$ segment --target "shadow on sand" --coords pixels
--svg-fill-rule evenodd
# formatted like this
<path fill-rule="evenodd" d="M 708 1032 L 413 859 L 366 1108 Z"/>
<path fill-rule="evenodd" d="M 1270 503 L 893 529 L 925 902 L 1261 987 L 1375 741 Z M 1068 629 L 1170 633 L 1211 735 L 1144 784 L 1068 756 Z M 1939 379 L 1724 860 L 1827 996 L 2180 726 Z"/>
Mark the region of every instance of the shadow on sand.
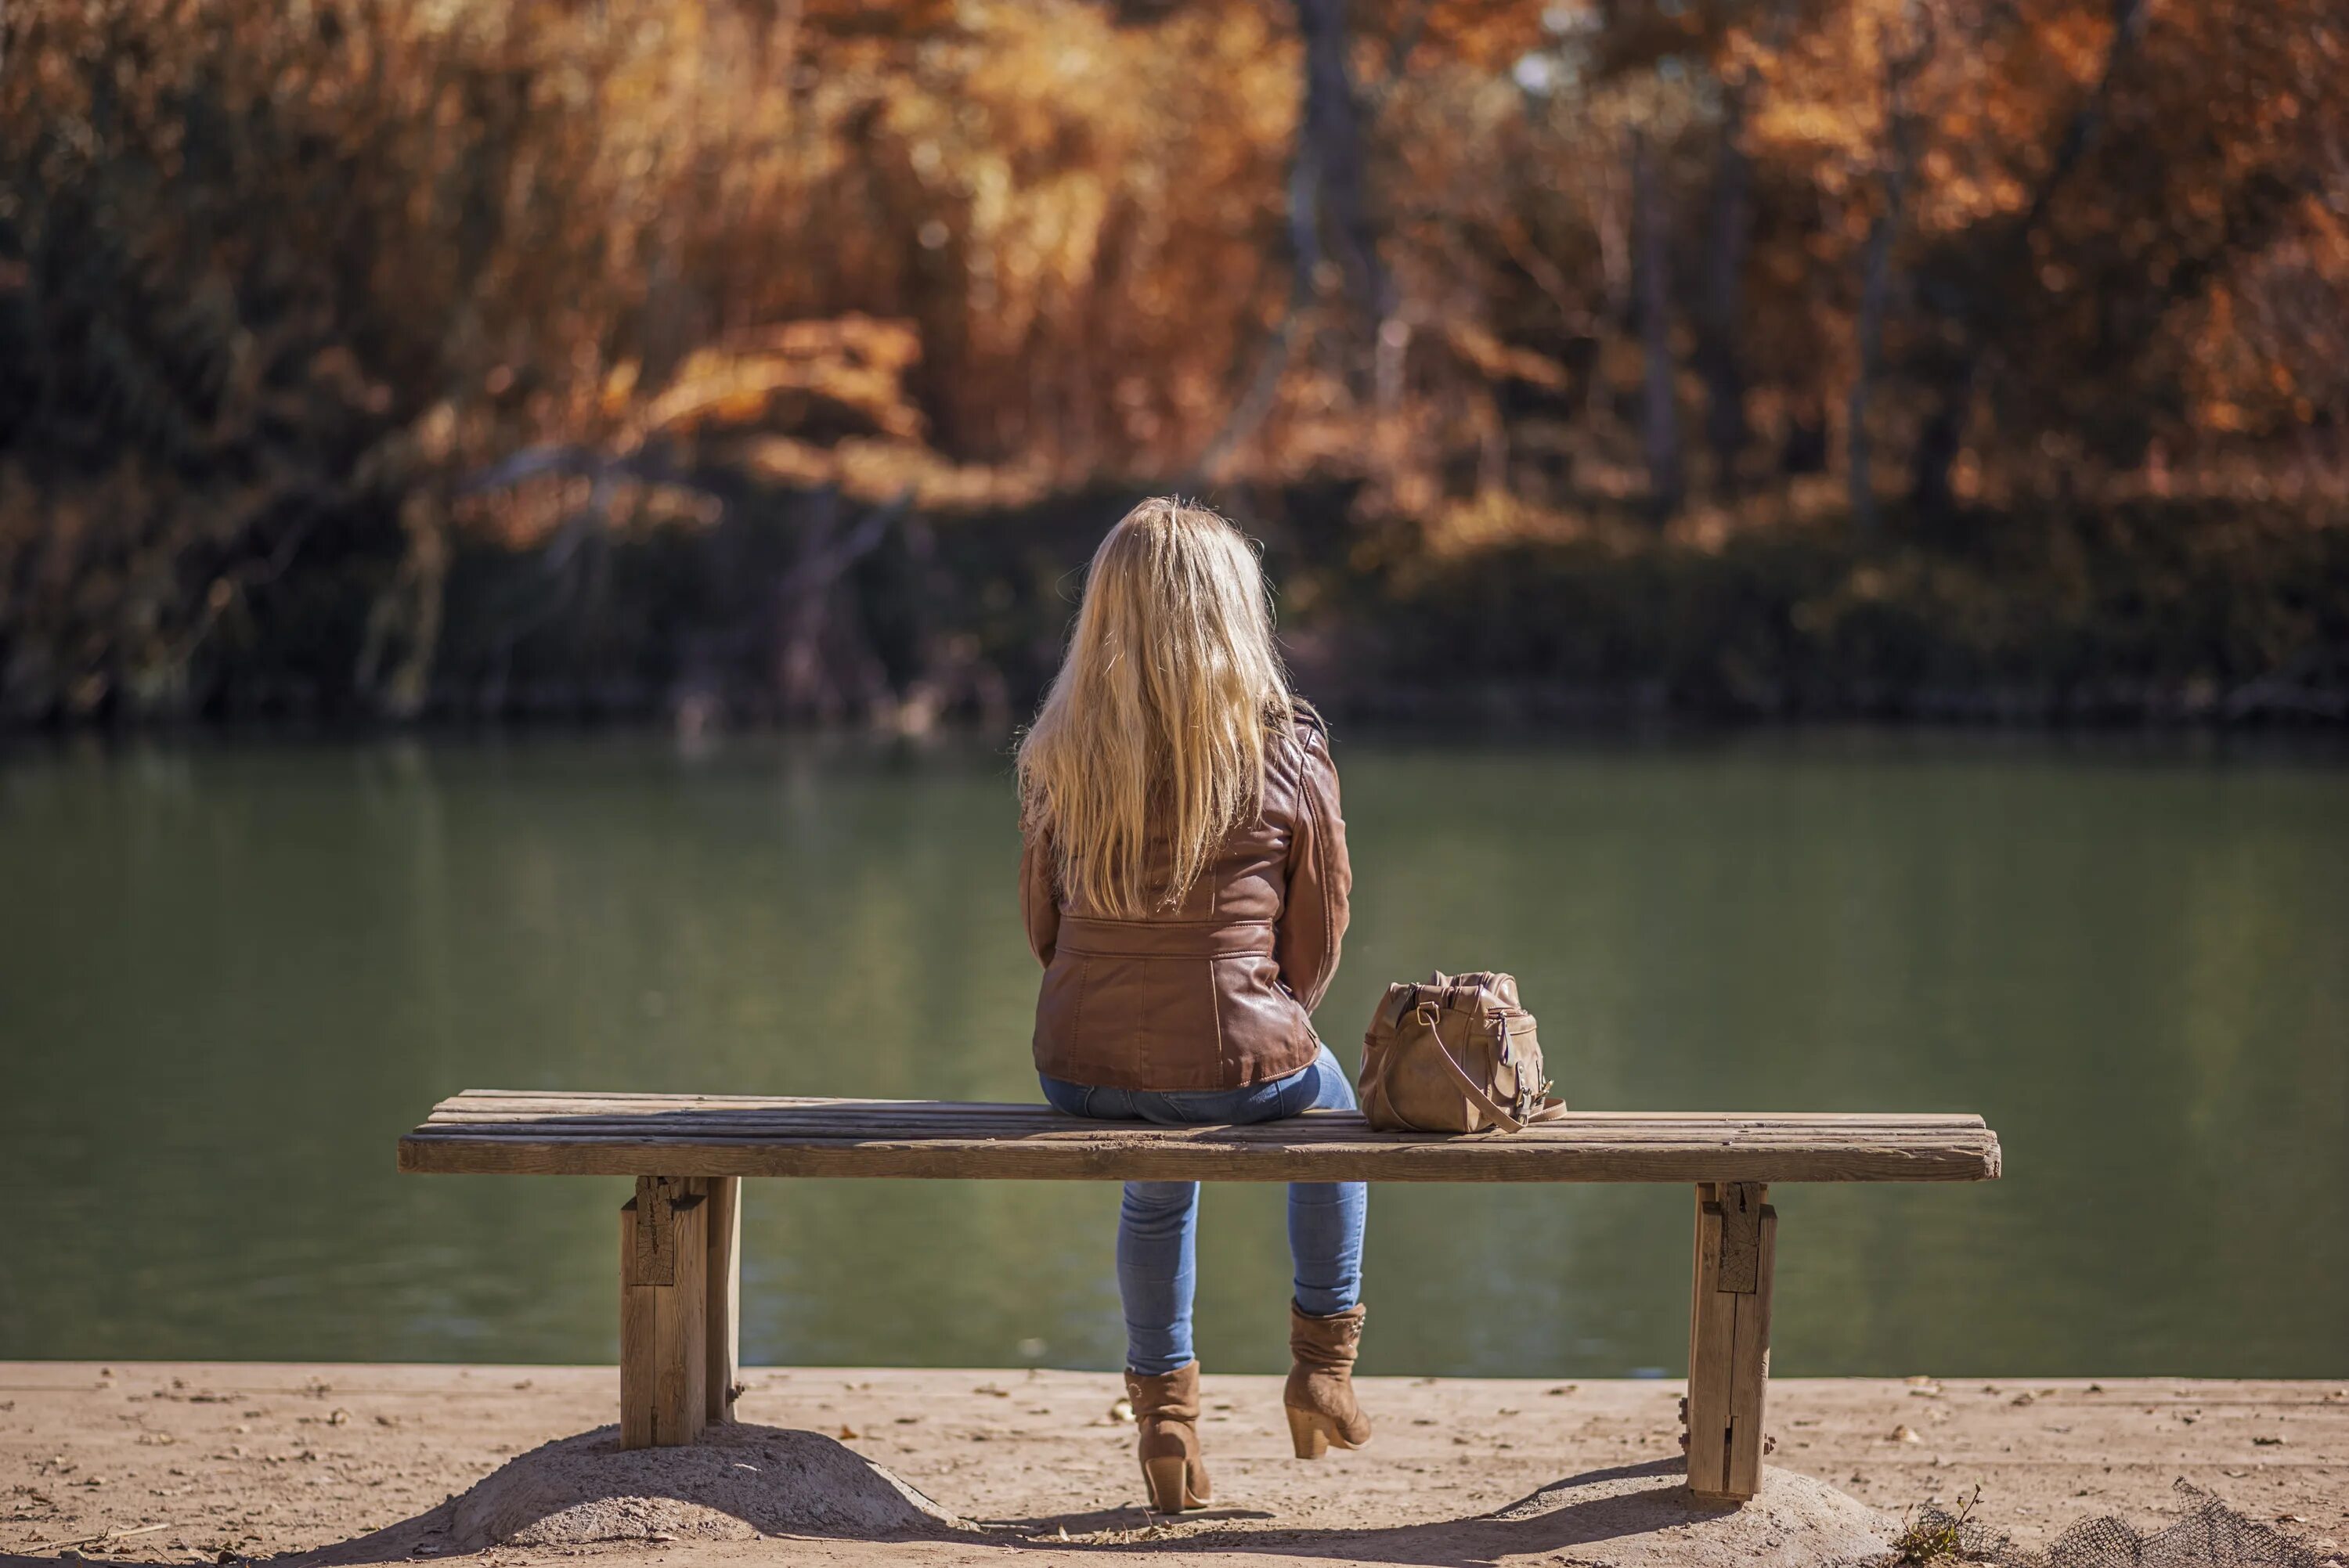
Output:
<path fill-rule="evenodd" d="M 1572 1553 L 1574 1562 L 1636 1568 L 1670 1563 L 1853 1563 L 1880 1556 L 1889 1542 L 1888 1522 L 1852 1498 L 1805 1478 L 1770 1470 L 1762 1497 L 1743 1509 L 1698 1501 L 1687 1491 L 1679 1459 L 1586 1471 L 1553 1483 L 1504 1508 L 1468 1517 L 1374 1528 L 1281 1529 L 1269 1513 L 1244 1509 L 1209 1510 L 1140 1530 L 1133 1510 L 972 1522 L 957 1518 L 883 1469 L 819 1433 L 747 1424 L 690 1448 L 621 1451 L 612 1427 L 566 1438 L 518 1456 L 468 1491 L 433 1509 L 351 1541 L 268 1560 L 276 1568 L 324 1568 L 459 1556 L 506 1543 L 553 1550 L 663 1539 L 681 1544 L 809 1536 L 912 1545 L 926 1540 L 1061 1553 L 1264 1555 L 1460 1568 L 1481 1568 L 1502 1558 Z M 147 1568 L 189 1568 L 184 1559 Z"/>

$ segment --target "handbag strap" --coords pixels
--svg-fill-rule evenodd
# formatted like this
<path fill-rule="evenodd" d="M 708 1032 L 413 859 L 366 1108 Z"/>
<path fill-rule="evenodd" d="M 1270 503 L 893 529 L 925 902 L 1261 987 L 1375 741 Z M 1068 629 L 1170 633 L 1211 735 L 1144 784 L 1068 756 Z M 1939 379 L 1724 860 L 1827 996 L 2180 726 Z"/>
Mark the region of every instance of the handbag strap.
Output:
<path fill-rule="evenodd" d="M 1570 1113 L 1570 1107 L 1559 1097 L 1545 1095 L 1537 1109 L 1521 1118 L 1501 1108 L 1453 1055 L 1437 1029 L 1436 1007 L 1424 1002 L 1415 1010 L 1420 1022 L 1426 1026 L 1441 1060 L 1462 1089 L 1507 1132 L 1520 1131 L 1525 1125 L 1559 1120 Z"/>
<path fill-rule="evenodd" d="M 1495 1102 L 1487 1091 L 1478 1084 L 1452 1053 L 1438 1029 L 1437 1009 L 1433 1005 L 1422 1003 L 1416 1010 L 1417 1018 L 1427 1028 L 1438 1057 L 1473 1103 L 1480 1107 L 1504 1130 L 1510 1132 L 1522 1130 L 1524 1123 Z"/>

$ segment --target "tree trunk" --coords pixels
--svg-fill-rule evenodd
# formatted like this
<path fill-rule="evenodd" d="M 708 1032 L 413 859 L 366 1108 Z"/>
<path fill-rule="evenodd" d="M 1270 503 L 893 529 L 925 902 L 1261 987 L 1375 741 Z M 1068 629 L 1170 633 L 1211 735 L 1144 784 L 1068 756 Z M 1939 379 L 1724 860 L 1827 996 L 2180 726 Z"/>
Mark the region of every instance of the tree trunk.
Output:
<path fill-rule="evenodd" d="M 1715 494 L 1728 500 L 1739 493 L 1737 463 L 1749 438 L 1739 329 L 1742 312 L 1742 283 L 1750 242 L 1753 216 L 1751 163 L 1743 145 L 1747 85 L 1741 81 L 1726 87 L 1716 166 L 1709 209 L 1704 331 L 1699 366 L 1707 387 L 1706 439 L 1713 457 L 1713 482 Z"/>
<path fill-rule="evenodd" d="M 1331 223 L 1333 248 L 1346 273 L 1349 287 L 1374 323 L 1383 321 L 1392 309 L 1389 283 L 1378 256 L 1375 228 L 1371 219 L 1362 117 L 1350 67 L 1344 0 L 1295 0 L 1304 50 L 1306 93 L 1299 135 L 1309 143 L 1318 181 L 1320 210 Z"/>
<path fill-rule="evenodd" d="M 1637 300 L 1645 359 L 1642 418 L 1643 449 L 1650 475 L 1651 506 L 1659 523 L 1678 513 L 1685 495 L 1675 397 L 1675 369 L 1671 348 L 1666 201 L 1647 136 L 1635 129 L 1631 140 L 1633 222 Z"/>
<path fill-rule="evenodd" d="M 1931 13 L 1917 0 L 1904 7 L 1904 22 L 1915 34 L 1908 46 L 1888 50 L 1885 57 L 1886 149 L 1883 160 L 1884 207 L 1872 224 L 1864 252 L 1861 299 L 1857 331 L 1857 362 L 1847 410 L 1847 481 L 1853 528 L 1863 537 L 1874 534 L 1878 522 L 1873 486 L 1873 452 L 1867 418 L 1881 358 L 1883 328 L 1891 290 L 1891 251 L 1901 219 L 1905 191 L 1914 160 L 1913 129 L 1906 102 L 1906 86 L 1929 61 L 1935 43 Z"/>
<path fill-rule="evenodd" d="M 1862 292 L 1857 331 L 1857 366 L 1851 387 L 1847 418 L 1847 459 L 1849 501 L 1853 528 L 1863 536 L 1873 535 L 1878 523 L 1873 484 L 1873 452 L 1867 418 L 1872 402 L 1873 385 L 1880 362 L 1883 325 L 1890 284 L 1890 249 L 1899 219 L 1903 180 L 1897 170 L 1886 180 L 1886 206 L 1872 223 L 1864 253 Z"/>
<path fill-rule="evenodd" d="M 1391 287 L 1379 262 L 1366 193 L 1361 107 L 1353 87 L 1347 55 L 1344 0 L 1295 0 L 1304 54 L 1302 102 L 1288 184 L 1288 225 L 1294 270 L 1288 302 L 1246 389 L 1191 468 L 1199 482 L 1212 481 L 1234 451 L 1252 437 L 1269 412 L 1305 326 L 1301 319 L 1314 294 L 1314 277 L 1324 253 L 1322 225 L 1326 218 L 1335 231 L 1334 245 L 1349 286 L 1377 327 L 1392 311 Z"/>
<path fill-rule="evenodd" d="M 2032 241 L 2061 188 L 2099 139 L 2115 78 L 2132 51 L 2145 15 L 2144 0 L 2110 0 L 2113 31 L 2096 84 L 2074 111 L 2023 214 L 1984 263 L 1971 271 L 1992 291 L 2030 286 Z M 1957 343 L 1948 363 L 1933 380 L 1935 395 L 1912 458 L 1911 496 L 1921 515 L 1945 515 L 1954 500 L 1951 472 L 1963 444 L 1983 347 L 1980 312 L 1987 304 L 1981 288 L 1961 287 L 1955 304 Z"/>

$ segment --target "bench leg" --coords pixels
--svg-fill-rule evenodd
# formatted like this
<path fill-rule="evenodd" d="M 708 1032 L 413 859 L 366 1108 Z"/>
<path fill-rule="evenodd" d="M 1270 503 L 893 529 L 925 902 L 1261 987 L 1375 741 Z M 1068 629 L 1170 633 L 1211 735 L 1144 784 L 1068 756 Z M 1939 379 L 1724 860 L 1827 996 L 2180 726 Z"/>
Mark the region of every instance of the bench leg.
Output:
<path fill-rule="evenodd" d="M 732 1421 L 734 1401 L 740 1392 L 739 1371 L 740 1179 L 729 1177 L 708 1179 L 704 1184 L 707 1218 L 705 1418 L 711 1426 Z"/>
<path fill-rule="evenodd" d="M 1761 1481 L 1775 1221 L 1761 1183 L 1698 1183 L 1686 1419 L 1689 1487 L 1697 1495 L 1743 1503 L 1756 1494 Z"/>
<path fill-rule="evenodd" d="M 624 1449 L 687 1444 L 698 1438 L 706 1419 L 708 1296 L 707 1200 L 681 1179 L 639 1177 L 636 1196 L 621 1210 L 621 1442 Z"/>

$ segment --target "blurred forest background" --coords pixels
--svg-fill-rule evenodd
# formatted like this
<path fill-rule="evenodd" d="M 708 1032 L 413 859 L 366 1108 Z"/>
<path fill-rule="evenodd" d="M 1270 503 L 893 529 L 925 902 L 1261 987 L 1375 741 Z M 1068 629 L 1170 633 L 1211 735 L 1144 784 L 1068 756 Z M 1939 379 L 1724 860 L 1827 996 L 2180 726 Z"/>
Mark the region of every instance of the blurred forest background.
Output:
<path fill-rule="evenodd" d="M 1303 681 L 1339 711 L 2342 721 L 2349 713 L 2349 31 L 2339 0 L 10 0 L 0 26 L 0 726 L 169 720 L 661 717 L 680 724 L 1016 719 L 1050 671 L 1090 545 L 1133 496 L 1174 488 L 1211 499 L 1265 540 Z"/>

